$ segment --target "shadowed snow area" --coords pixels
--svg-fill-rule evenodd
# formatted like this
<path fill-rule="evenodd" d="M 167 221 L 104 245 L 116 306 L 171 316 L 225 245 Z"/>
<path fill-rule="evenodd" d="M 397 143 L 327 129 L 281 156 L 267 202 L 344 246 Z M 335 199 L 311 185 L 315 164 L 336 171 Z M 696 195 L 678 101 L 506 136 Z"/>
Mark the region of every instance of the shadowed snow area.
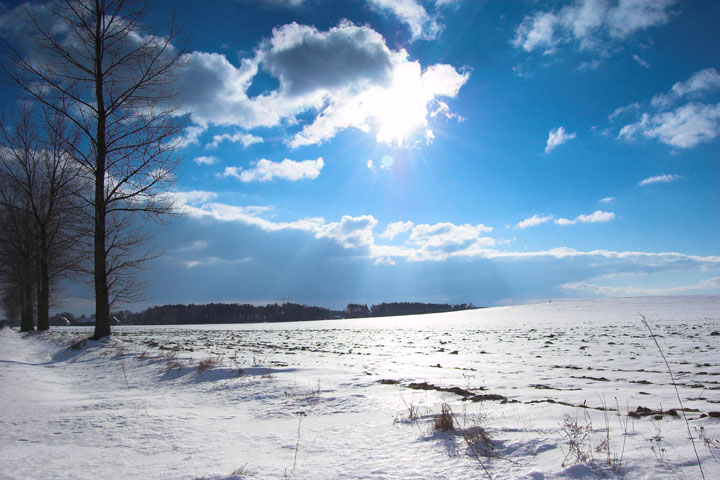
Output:
<path fill-rule="evenodd" d="M 720 296 L 588 300 L 504 307 L 419 316 L 271 324 L 140 327 L 115 327 L 112 340 L 88 342 L 89 328 L 55 328 L 50 333 L 25 335 L 7 328 L 0 331 L 0 478 L 139 478 L 466 479 L 487 478 L 701 478 L 688 425 L 706 478 L 720 478 Z M 666 366 L 639 314 L 645 315 L 673 371 L 684 415 Z M 448 418 L 438 417 L 446 403 Z"/>

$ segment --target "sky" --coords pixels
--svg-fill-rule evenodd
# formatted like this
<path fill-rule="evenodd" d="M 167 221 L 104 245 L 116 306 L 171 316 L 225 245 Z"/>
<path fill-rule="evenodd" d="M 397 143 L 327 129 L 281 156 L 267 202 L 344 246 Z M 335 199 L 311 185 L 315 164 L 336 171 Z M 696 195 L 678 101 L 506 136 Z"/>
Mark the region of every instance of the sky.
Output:
<path fill-rule="evenodd" d="M 191 119 L 178 142 L 182 162 L 171 194 L 181 214 L 163 225 L 147 224 L 162 255 L 143 275 L 148 284 L 145 302 L 123 307 L 135 310 L 155 304 L 229 302 L 262 304 L 287 300 L 342 309 L 346 304 L 409 301 L 498 305 L 568 298 L 684 294 L 720 294 L 720 61 L 720 3 L 709 0 L 576 0 L 572 1 L 390 0 L 180 0 L 154 3 L 146 23 L 166 32 L 172 15 L 188 41 L 177 83 L 181 112 Z M 92 312 L 89 290 L 68 284 L 63 310 Z M 10 28 L 18 3 L 1 2 L 0 29 Z M 3 91 L 5 109 L 14 101 Z"/>

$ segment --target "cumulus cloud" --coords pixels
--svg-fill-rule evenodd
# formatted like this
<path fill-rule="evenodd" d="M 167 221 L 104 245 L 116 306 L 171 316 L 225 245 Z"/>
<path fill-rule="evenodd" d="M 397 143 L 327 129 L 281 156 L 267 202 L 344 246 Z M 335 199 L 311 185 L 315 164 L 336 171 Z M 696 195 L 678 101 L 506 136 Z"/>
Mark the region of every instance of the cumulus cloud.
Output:
<path fill-rule="evenodd" d="M 712 104 L 689 103 L 670 111 L 654 114 L 643 113 L 639 122 L 626 125 L 620 130 L 618 138 L 632 140 L 641 135 L 647 138 L 653 138 L 673 147 L 684 148 L 691 148 L 701 143 L 710 141 L 720 134 L 720 103 Z"/>
<path fill-rule="evenodd" d="M 414 227 L 414 223 L 411 221 L 402 222 L 404 221 L 398 221 L 389 224 L 383 234 L 380 235 L 381 238 L 385 238 L 391 240 L 398 235 L 408 231 Z"/>
<path fill-rule="evenodd" d="M 545 153 L 548 153 L 557 147 L 576 137 L 576 133 L 567 133 L 564 127 L 560 126 L 558 128 L 550 130 L 546 144 Z"/>
<path fill-rule="evenodd" d="M 423 72 L 419 62 L 409 62 L 404 60 L 395 64 L 390 85 L 370 88 L 356 95 L 340 95 L 335 97 L 335 102 L 320 113 L 311 124 L 305 126 L 289 144 L 294 147 L 320 143 L 336 135 L 339 131 L 354 127 L 368 133 L 375 125 L 377 142 L 381 142 L 402 144 L 404 140 L 412 131 L 427 125 L 428 107 L 439 96 L 454 97 L 469 78 L 469 72 L 459 72 L 449 65 L 432 65 Z"/>
<path fill-rule="evenodd" d="M 262 159 L 256 162 L 251 169 L 243 169 L 236 167 L 226 167 L 222 175 L 225 177 L 234 177 L 243 182 L 250 182 L 257 181 L 264 182 L 271 181 L 276 178 L 291 181 L 297 181 L 305 179 L 316 179 L 324 166 L 324 161 L 322 157 L 318 157 L 316 160 L 294 161 L 289 159 L 285 159 L 280 162 L 273 162 L 266 159 Z"/>
<path fill-rule="evenodd" d="M 669 183 L 678 180 L 681 176 L 674 174 L 664 174 L 662 175 L 654 176 L 646 178 L 640 181 L 639 184 L 641 186 L 657 183 Z"/>
<path fill-rule="evenodd" d="M 451 255 L 474 249 L 491 247 L 495 245 L 495 240 L 482 234 L 493 231 L 493 229 L 482 224 L 474 225 L 468 224 L 458 225 L 448 222 L 443 222 L 432 225 L 426 224 L 416 225 L 411 232 L 408 243 L 415 245 L 407 257 L 410 261 L 442 260 Z"/>
<path fill-rule="evenodd" d="M 296 96 L 319 90 L 333 90 L 367 84 L 384 84 L 389 81 L 392 70 L 392 54 L 386 45 L 381 35 L 370 28 L 346 22 L 325 32 L 318 31 L 314 26 L 301 25 L 294 22 L 274 29 L 272 38 L 266 42 L 262 50 L 262 60 L 264 65 L 280 82 L 282 90 L 290 96 Z"/>
<path fill-rule="evenodd" d="M 177 86 L 183 101 L 183 112 L 191 114 L 193 122 L 203 126 L 210 124 L 219 125 L 236 125 L 246 128 L 277 125 L 282 117 L 281 113 L 273 103 L 274 97 L 260 96 L 251 101 L 245 93 L 258 71 L 258 63 L 256 59 L 243 59 L 238 67 L 234 66 L 223 54 L 200 52 L 195 51 L 184 55 L 177 81 Z"/>
<path fill-rule="evenodd" d="M 619 131 L 618 138 L 625 140 L 634 140 L 640 137 L 654 139 L 671 146 L 679 148 L 691 148 L 701 143 L 709 142 L 720 134 L 720 103 L 701 103 L 701 99 L 720 89 L 720 75 L 715 68 L 706 68 L 691 75 L 687 80 L 676 82 L 668 92 L 655 95 L 649 103 L 655 108 L 656 112 L 643 112 L 638 121 L 626 125 Z M 687 103 L 672 107 L 683 101 Z"/>
<path fill-rule="evenodd" d="M 211 149 L 216 148 L 223 142 L 227 141 L 231 143 L 240 143 L 244 146 L 247 147 L 253 144 L 264 142 L 262 138 L 248 133 L 237 133 L 233 134 L 225 133 L 226 134 L 214 135 L 212 141 L 204 147 L 207 149 Z"/>
<path fill-rule="evenodd" d="M 194 162 L 199 165 L 212 165 L 218 162 L 219 158 L 212 156 L 199 156 L 194 159 Z"/>
<path fill-rule="evenodd" d="M 666 24 L 670 20 L 672 6 L 676 0 L 578 0 L 553 11 L 539 11 L 525 17 L 516 30 L 513 45 L 528 52 L 541 48 L 546 53 L 552 53 L 560 44 L 572 44 L 581 49 L 600 49 L 609 43 L 624 39 L 638 32 L 652 27 Z"/>
<path fill-rule="evenodd" d="M 205 132 L 206 128 L 205 127 L 190 125 L 192 126 L 186 127 L 178 139 L 175 145 L 178 149 L 182 149 L 195 144 L 199 144 L 199 137 Z"/>
<path fill-rule="evenodd" d="M 377 264 L 392 265 L 400 261 L 419 262 L 439 262 L 454 259 L 483 259 L 500 261 L 545 260 L 567 260 L 576 265 L 580 262 L 596 274 L 624 272 L 635 273 L 647 273 L 684 270 L 707 271 L 720 268 L 720 256 L 699 256 L 673 252 L 649 252 L 598 250 L 582 251 L 565 247 L 534 251 L 505 251 L 498 248 L 494 240 L 485 236 L 492 229 L 483 225 L 460 225 L 444 222 L 433 225 L 419 225 L 412 227 L 410 237 L 402 246 L 378 244 L 374 231 L 378 221 L 371 215 L 344 216 L 337 222 L 328 222 L 322 218 L 305 218 L 288 222 L 276 222 L 262 217 L 269 211 L 268 207 L 228 205 L 217 201 L 217 193 L 201 191 L 168 193 L 182 212 L 193 218 L 211 219 L 222 222 L 237 222 L 269 233 L 287 231 L 301 231 L 319 239 L 330 239 L 350 250 L 349 255 L 363 257 Z"/>
<path fill-rule="evenodd" d="M 525 219 L 517 223 L 516 227 L 522 229 L 542 224 L 548 222 L 554 218 L 551 216 L 543 216 L 533 215 L 533 216 Z"/>
<path fill-rule="evenodd" d="M 369 133 L 374 130 L 378 141 L 400 141 L 412 130 L 426 125 L 430 117 L 428 107 L 438 105 L 441 97 L 451 98 L 456 96 L 469 77 L 469 71 L 460 71 L 449 65 L 439 64 L 422 67 L 419 62 L 410 60 L 405 50 L 391 51 L 381 35 L 369 27 L 344 22 L 324 32 L 312 26 L 293 23 L 275 28 L 271 37 L 260 43 L 253 57 L 241 59 L 237 67 L 222 54 L 191 52 L 185 56 L 178 85 L 184 100 L 183 107 L 197 125 L 236 126 L 246 130 L 258 127 L 272 127 L 284 124 L 299 124 L 304 128 L 288 141 L 292 147 L 315 144 L 328 140 L 342 130 L 355 128 Z M 261 67 L 279 82 L 279 88 L 251 97 L 247 93 Z M 211 146 L 234 137 L 230 133 L 213 140 Z M 256 141 L 257 137 L 244 137 L 239 133 L 238 141 Z M 451 111 L 441 108 L 447 118 L 454 117 Z"/>
<path fill-rule="evenodd" d="M 364 215 L 357 217 L 345 215 L 340 222 L 334 222 L 319 226 L 315 232 L 316 238 L 333 238 L 347 248 L 366 247 L 370 247 L 373 243 L 373 230 L 378 221 L 371 215 Z"/>
<path fill-rule="evenodd" d="M 607 222 L 612 220 L 615 218 L 615 214 L 612 212 L 606 212 L 598 210 L 590 214 L 583 214 L 578 216 L 574 219 L 558 218 L 554 222 L 559 225 L 570 225 L 580 223 L 592 223 Z"/>
<path fill-rule="evenodd" d="M 684 97 L 697 97 L 704 93 L 720 88 L 720 75 L 715 68 L 707 68 L 694 73 L 688 80 L 675 83 L 669 92 L 654 96 L 650 103 L 657 108 L 665 107 L 671 104 L 675 101 Z"/>
<path fill-rule="evenodd" d="M 420 38 L 428 39 L 432 39 L 436 37 L 440 30 L 440 26 L 434 17 L 429 15 L 425 8 L 416 0 L 369 0 L 370 3 L 380 9 L 388 11 L 394 15 L 409 27 L 413 40 Z M 440 5 L 449 3 L 447 0 L 442 0 L 436 3 Z"/>

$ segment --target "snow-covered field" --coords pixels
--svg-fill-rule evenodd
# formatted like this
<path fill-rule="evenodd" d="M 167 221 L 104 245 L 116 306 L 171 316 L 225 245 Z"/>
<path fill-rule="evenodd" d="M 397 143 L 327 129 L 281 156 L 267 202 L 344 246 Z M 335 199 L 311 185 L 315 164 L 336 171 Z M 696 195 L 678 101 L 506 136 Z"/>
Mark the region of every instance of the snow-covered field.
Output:
<path fill-rule="evenodd" d="M 67 346 L 89 334 L 86 328 L 56 328 L 47 334 L 22 335 L 7 328 L 0 332 L 0 478 L 143 478 L 468 479 L 485 478 L 703 478 L 668 370 L 639 313 L 646 317 L 671 366 L 705 478 L 720 478 L 720 418 L 713 417 L 720 408 L 720 297 L 659 297 L 559 302 L 421 316 L 274 324 L 161 327 L 118 327 L 111 341 L 86 343 L 75 350 Z M 450 407 L 455 430 L 446 432 L 433 429 L 444 402 Z"/>

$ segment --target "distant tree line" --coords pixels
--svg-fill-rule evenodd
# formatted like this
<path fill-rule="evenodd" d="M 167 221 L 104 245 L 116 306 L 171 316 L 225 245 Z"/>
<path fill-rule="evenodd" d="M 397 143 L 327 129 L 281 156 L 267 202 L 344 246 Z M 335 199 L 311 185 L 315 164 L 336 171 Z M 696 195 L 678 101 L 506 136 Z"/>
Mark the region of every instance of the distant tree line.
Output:
<path fill-rule="evenodd" d="M 120 312 L 114 315 L 122 324 L 143 325 L 203 324 L 252 323 L 301 321 L 316 320 L 332 318 L 332 312 L 326 308 L 289 303 L 281 304 L 276 303 L 263 306 L 258 306 L 247 304 L 236 304 L 215 303 L 200 305 L 195 304 L 183 305 L 167 305 L 152 307 L 140 312 Z"/>
<path fill-rule="evenodd" d="M 390 303 L 383 303 L 369 307 L 363 304 L 349 304 L 343 313 L 345 318 L 352 318 L 375 317 L 426 314 L 464 310 L 476 308 L 472 303 L 465 303 L 453 305 L 447 304 L 443 304 L 412 302 L 392 302 Z"/>
<path fill-rule="evenodd" d="M 304 321 L 331 319 L 410 315 L 447 312 L 476 308 L 471 303 L 454 305 L 411 302 L 392 302 L 369 306 L 362 304 L 350 304 L 342 311 L 326 309 L 328 308 L 290 303 L 279 304 L 275 303 L 262 306 L 247 304 L 229 304 L 223 303 L 155 306 L 140 312 L 120 311 L 113 314 L 113 320 L 119 324 L 132 325 L 164 325 L 251 323 Z M 85 316 L 77 317 L 67 311 L 51 317 L 50 323 L 54 325 L 87 325 L 88 320 Z"/>

